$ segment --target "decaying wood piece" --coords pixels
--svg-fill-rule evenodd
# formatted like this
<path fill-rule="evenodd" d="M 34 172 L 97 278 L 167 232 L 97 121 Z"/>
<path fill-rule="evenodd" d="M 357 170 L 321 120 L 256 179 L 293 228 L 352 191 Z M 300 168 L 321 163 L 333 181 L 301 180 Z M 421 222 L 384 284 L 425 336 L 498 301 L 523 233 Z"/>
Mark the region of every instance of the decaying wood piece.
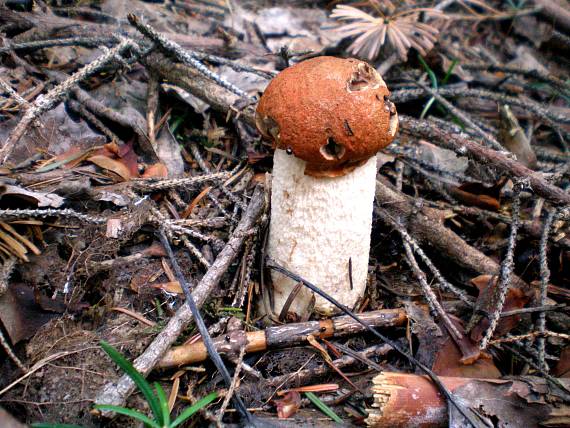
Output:
<path fill-rule="evenodd" d="M 210 105 L 212 109 L 226 113 L 233 111 L 238 115 L 238 110 L 231 108 L 241 99 L 237 95 L 219 86 L 190 67 L 183 64 L 176 64 L 161 54 L 154 53 L 142 60 L 145 66 L 158 75 L 161 79 L 166 80 L 171 84 L 179 87 L 190 93 Z M 253 127 L 255 127 L 255 105 L 249 105 L 240 110 L 239 114 L 242 119 Z"/>
<path fill-rule="evenodd" d="M 264 191 L 258 187 L 255 191 L 241 221 L 228 241 L 224 248 L 198 284 L 194 286 L 192 294 L 198 307 L 201 307 L 222 278 L 231 263 L 237 255 L 246 237 L 257 222 L 263 211 L 265 204 Z M 184 304 L 178 310 L 165 327 L 147 348 L 134 362 L 135 368 L 145 376 L 149 374 L 163 355 L 188 325 L 193 317 L 188 305 Z M 135 390 L 135 384 L 129 376 L 124 375 L 116 382 L 110 382 L 105 385 L 96 397 L 95 403 L 124 406 L 126 398 Z M 108 411 L 103 414 L 109 415 Z"/>
<path fill-rule="evenodd" d="M 444 385 L 470 407 L 479 409 L 481 414 L 488 419 L 492 426 L 526 426 L 568 426 L 570 422 L 570 407 L 561 400 L 557 393 L 557 389 L 548 384 L 546 380 L 538 377 L 522 377 L 515 380 L 480 379 L 451 377 L 440 377 Z M 366 421 L 369 427 L 448 427 L 449 419 L 447 404 L 435 385 L 425 376 L 410 374 L 384 372 L 373 378 L 371 389 L 375 399 Z M 565 386 L 570 386 L 570 379 L 561 379 Z"/>
<path fill-rule="evenodd" d="M 239 351 L 241 345 L 245 345 L 246 352 L 256 352 L 274 348 L 280 348 L 295 345 L 306 341 L 309 334 L 320 338 L 338 337 L 363 332 L 365 328 L 347 316 L 340 316 L 335 318 L 319 321 L 313 321 L 270 327 L 262 331 L 246 332 L 242 330 L 236 330 L 214 339 L 214 344 L 218 352 L 226 354 Z M 208 355 L 203 341 L 197 342 L 172 348 L 158 364 L 156 368 L 166 368 L 204 361 Z M 360 318 L 373 327 L 381 327 L 401 326 L 406 322 L 407 318 L 405 311 L 400 309 L 386 309 L 359 314 Z"/>

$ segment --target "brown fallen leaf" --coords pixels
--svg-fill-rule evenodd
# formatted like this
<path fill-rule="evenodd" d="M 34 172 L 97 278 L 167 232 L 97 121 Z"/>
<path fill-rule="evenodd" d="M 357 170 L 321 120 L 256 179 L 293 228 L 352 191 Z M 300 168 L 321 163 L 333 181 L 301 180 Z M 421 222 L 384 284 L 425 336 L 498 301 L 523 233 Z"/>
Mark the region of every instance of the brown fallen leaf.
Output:
<path fill-rule="evenodd" d="M 119 176 L 124 181 L 129 181 L 131 178 L 131 174 L 128 167 L 120 161 L 101 155 L 95 155 L 88 158 L 87 160 L 102 168 L 112 172 Z"/>
<path fill-rule="evenodd" d="M 156 284 L 151 284 L 153 288 L 160 289 L 166 292 L 176 294 L 183 295 L 184 293 L 180 284 L 178 281 L 170 281 L 168 282 Z"/>
<path fill-rule="evenodd" d="M 478 301 L 487 301 L 497 286 L 498 277 L 490 275 L 481 275 L 472 279 L 471 283 L 479 289 Z M 523 308 L 531 299 L 521 289 L 512 287 L 508 290 L 503 309 L 504 312 Z M 495 338 L 501 337 L 517 326 L 521 319 L 520 315 L 513 315 L 501 318 L 494 333 Z M 489 319 L 484 317 L 471 329 L 470 334 L 471 339 L 477 342 L 482 338 L 489 325 Z"/>
<path fill-rule="evenodd" d="M 156 163 L 156 164 L 151 165 L 146 168 L 142 176 L 142 178 L 167 178 L 168 176 L 168 170 L 164 164 L 160 163 Z"/>

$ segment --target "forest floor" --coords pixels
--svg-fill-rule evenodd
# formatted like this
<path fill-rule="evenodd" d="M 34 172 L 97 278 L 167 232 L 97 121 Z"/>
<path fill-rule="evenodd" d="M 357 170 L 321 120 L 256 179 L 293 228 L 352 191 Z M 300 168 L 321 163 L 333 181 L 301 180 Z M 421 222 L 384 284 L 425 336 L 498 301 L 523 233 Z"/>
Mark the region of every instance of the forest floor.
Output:
<path fill-rule="evenodd" d="M 151 382 L 163 387 L 172 417 L 206 396 L 186 425 L 325 426 L 337 424 L 379 426 L 570 426 L 570 192 L 570 3 L 566 0 L 464 0 L 274 1 L 232 0 L 140 1 L 7 0 L 0 3 L 0 387 L 0 427 L 46 422 L 82 426 L 139 426 L 133 419 L 93 408 L 95 404 L 125 406 L 151 416 L 157 410 L 101 347 L 102 340 L 119 350 Z M 395 141 L 379 153 L 366 294 L 347 312 L 325 318 L 317 313 L 262 315 L 261 294 L 272 285 L 266 253 L 273 145 L 261 137 L 255 126 L 255 106 L 268 83 L 286 67 L 322 55 L 364 59 L 384 77 L 400 121 Z M 196 318 L 203 318 L 210 339 L 204 343 Z M 198 310 L 186 304 L 185 287 L 189 286 Z"/>

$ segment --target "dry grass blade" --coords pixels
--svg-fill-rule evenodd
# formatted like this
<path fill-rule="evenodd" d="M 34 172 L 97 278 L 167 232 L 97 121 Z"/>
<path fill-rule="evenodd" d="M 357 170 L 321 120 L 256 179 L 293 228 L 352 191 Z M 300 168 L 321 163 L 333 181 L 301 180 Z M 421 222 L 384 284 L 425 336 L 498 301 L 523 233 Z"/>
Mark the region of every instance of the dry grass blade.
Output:
<path fill-rule="evenodd" d="M 41 253 L 37 246 L 30 241 L 25 237 L 21 235 L 10 225 L 4 222 L 0 222 L 0 226 L 5 230 L 11 234 L 21 243 L 30 250 L 36 255 L 40 255 Z"/>
<path fill-rule="evenodd" d="M 10 235 L 0 230 L 0 239 L 4 244 L 4 248 L 22 260 L 28 262 L 29 260 L 26 255 L 27 251 L 26 248 Z"/>
<path fill-rule="evenodd" d="M 395 49 L 402 60 L 406 61 L 408 52 L 411 47 L 417 49 L 423 56 L 433 47 L 439 32 L 437 28 L 417 21 L 420 12 L 435 14 L 445 18 L 439 11 L 431 9 L 413 9 L 389 16 L 383 17 L 376 17 L 354 7 L 339 4 L 332 12 L 331 17 L 339 21 L 348 21 L 350 22 L 335 29 L 343 37 L 356 37 L 348 49 L 351 53 L 365 57 L 370 60 L 374 60 L 379 55 L 381 47 L 385 44 L 387 38 L 390 46 Z"/>

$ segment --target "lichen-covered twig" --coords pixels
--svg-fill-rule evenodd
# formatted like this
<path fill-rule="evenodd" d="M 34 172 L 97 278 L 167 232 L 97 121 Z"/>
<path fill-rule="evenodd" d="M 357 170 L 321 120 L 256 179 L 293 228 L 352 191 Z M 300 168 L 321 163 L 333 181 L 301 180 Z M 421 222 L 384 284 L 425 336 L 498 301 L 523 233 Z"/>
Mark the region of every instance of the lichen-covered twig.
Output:
<path fill-rule="evenodd" d="M 168 39 L 156 31 L 149 25 L 143 22 L 135 15 L 131 13 L 128 16 L 129 22 L 143 34 L 154 42 L 164 51 L 185 64 L 194 68 L 202 74 L 215 82 L 224 88 L 243 98 L 249 98 L 247 94 L 242 90 L 222 77 L 212 72 L 189 52 L 185 50 L 178 44 Z"/>
<path fill-rule="evenodd" d="M 570 91 L 570 85 L 559 78 L 550 74 L 544 72 L 539 69 L 525 69 L 518 67 L 497 64 L 477 63 L 465 63 L 461 62 L 461 69 L 468 70 L 487 71 L 492 73 L 497 72 L 501 72 L 514 75 L 519 75 L 528 78 L 532 78 L 544 81 L 550 84 L 559 90 L 566 91 Z"/>
<path fill-rule="evenodd" d="M 510 233 L 508 243 L 507 252 L 501 266 L 498 283 L 493 292 L 493 296 L 489 304 L 490 307 L 482 309 L 488 312 L 489 326 L 480 342 L 480 350 L 486 350 L 489 340 L 491 339 L 498 324 L 505 301 L 511 282 L 512 273 L 514 268 L 514 252 L 516 245 L 520 216 L 520 193 L 524 185 L 520 182 L 515 184 L 514 188 L 515 192 L 512 204 L 512 222 L 510 228 Z"/>
<path fill-rule="evenodd" d="M 434 276 L 442 290 L 446 290 L 452 293 L 469 306 L 473 306 L 473 299 L 466 294 L 465 291 L 459 289 L 448 282 L 418 244 L 409 234 L 405 229 L 394 220 L 389 220 L 391 224 L 400 234 L 405 244 L 409 245 L 415 253 L 419 255 L 422 260 L 430 270 Z"/>
<path fill-rule="evenodd" d="M 72 87 L 97 72 L 103 67 L 113 60 L 133 44 L 132 40 L 126 39 L 122 39 L 122 41 L 115 47 L 106 52 L 98 58 L 75 73 L 67 80 L 50 90 L 47 94 L 39 96 L 29 107 L 18 124 L 12 131 L 0 151 L 0 163 L 5 163 L 12 151 L 32 121 L 45 112 L 56 106 L 64 97 L 68 95 Z"/>
<path fill-rule="evenodd" d="M 104 45 L 110 46 L 118 41 L 117 37 L 113 36 L 108 37 L 75 37 L 58 39 L 38 40 L 20 43 L 9 44 L 11 46 L 4 47 L 0 47 L 0 54 L 2 54 L 10 51 L 27 50 L 32 50 L 41 49 L 59 46 L 74 46 L 97 47 Z"/>
<path fill-rule="evenodd" d="M 107 222 L 107 218 L 80 213 L 71 209 L 4 209 L 0 211 L 0 218 L 11 217 L 21 218 L 24 217 L 41 217 L 39 218 L 52 217 L 75 218 L 86 222 L 99 224 Z"/>
<path fill-rule="evenodd" d="M 4 336 L 3 332 L 0 329 L 0 344 L 3 349 L 10 358 L 22 372 L 26 373 L 29 371 L 28 370 L 23 364 L 20 360 L 15 354 Z"/>
<path fill-rule="evenodd" d="M 556 211 L 553 210 L 547 213 L 539 246 L 540 283 L 540 292 L 538 302 L 539 306 L 545 306 L 546 302 L 548 285 L 550 280 L 550 270 L 548 266 L 547 252 L 548 248 L 548 243 L 553 223 L 556 217 Z M 545 361 L 545 337 L 540 337 L 537 342 L 538 358 L 538 364 L 544 371 L 548 372 L 548 366 Z M 540 311 L 536 325 L 538 332 L 542 334 L 545 332 L 546 322 L 546 313 Z"/>
<path fill-rule="evenodd" d="M 407 241 L 403 241 L 403 245 L 405 250 L 408 261 L 421 287 L 424 296 L 428 303 L 430 310 L 438 314 L 445 325 L 450 335 L 454 336 L 456 340 L 460 340 L 463 338 L 463 334 L 459 331 L 451 321 L 443 308 L 437 299 L 437 297 L 429 285 L 425 274 L 418 265 L 410 245 Z"/>
<path fill-rule="evenodd" d="M 29 102 L 25 99 L 6 82 L 2 79 L 0 77 L 0 89 L 4 92 L 8 94 L 10 98 L 13 98 L 21 107 L 28 106 Z"/>
<path fill-rule="evenodd" d="M 484 165 L 489 165 L 513 177 L 529 180 L 529 185 L 533 192 L 556 204 L 565 205 L 570 204 L 570 194 L 546 181 L 541 174 L 526 167 L 519 162 L 509 158 L 501 153 L 483 146 L 470 140 L 459 133 L 451 133 L 441 130 L 436 124 L 429 120 L 421 121 L 405 115 L 399 116 L 401 130 L 417 137 L 425 138 L 432 143 L 454 151 L 460 155 L 469 157 Z"/>
<path fill-rule="evenodd" d="M 481 136 L 486 143 L 494 149 L 502 152 L 506 152 L 504 148 L 497 140 L 494 136 L 482 129 L 466 114 L 461 111 L 439 94 L 439 91 L 435 91 L 419 81 L 414 83 L 419 86 L 433 97 L 454 115 L 471 128 L 480 136 Z"/>
<path fill-rule="evenodd" d="M 158 179 L 154 178 L 146 179 L 133 179 L 131 183 L 135 189 L 142 191 L 151 192 L 176 188 L 194 186 L 205 182 L 214 181 L 226 180 L 231 177 L 231 173 L 225 171 L 221 172 L 191 177 L 187 177 L 170 179 Z"/>
<path fill-rule="evenodd" d="M 487 99 L 505 104 L 517 106 L 529 111 L 549 123 L 552 121 L 564 124 L 570 124 L 570 116 L 557 114 L 540 104 L 530 99 L 521 99 L 490 91 L 480 89 L 448 88 L 439 88 L 437 93 L 443 97 L 450 97 L 473 98 Z M 430 95 L 429 92 L 423 89 L 406 89 L 393 91 L 390 98 L 393 102 L 398 103 L 406 102 Z"/>

